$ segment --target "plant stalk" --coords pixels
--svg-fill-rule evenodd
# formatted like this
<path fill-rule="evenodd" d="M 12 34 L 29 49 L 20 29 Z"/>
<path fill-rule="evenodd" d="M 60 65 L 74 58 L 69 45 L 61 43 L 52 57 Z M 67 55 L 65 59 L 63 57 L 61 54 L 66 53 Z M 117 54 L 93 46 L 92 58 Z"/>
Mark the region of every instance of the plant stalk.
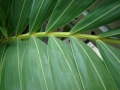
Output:
<path fill-rule="evenodd" d="M 69 37 L 73 36 L 77 38 L 82 38 L 92 40 L 99 40 L 97 39 L 104 41 L 105 42 L 117 44 L 120 44 L 120 40 L 107 38 L 102 38 L 102 39 L 95 35 L 81 34 L 71 34 L 68 32 L 53 32 L 49 33 L 43 32 L 38 32 L 40 33 L 35 33 L 31 34 L 27 33 L 29 34 L 23 34 L 18 36 L 14 36 L 10 38 L 9 37 L 9 41 L 12 41 L 16 39 L 16 38 L 23 39 L 27 39 L 31 37 L 31 36 L 40 37 L 47 37 L 51 36 L 58 37 Z M 3 40 L 6 41 L 8 40 Z"/>

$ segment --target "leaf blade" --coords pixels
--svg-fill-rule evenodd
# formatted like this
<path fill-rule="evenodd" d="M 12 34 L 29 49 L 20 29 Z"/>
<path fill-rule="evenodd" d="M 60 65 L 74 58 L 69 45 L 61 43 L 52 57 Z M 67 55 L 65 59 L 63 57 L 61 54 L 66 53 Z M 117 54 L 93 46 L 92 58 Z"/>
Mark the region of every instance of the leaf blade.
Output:
<path fill-rule="evenodd" d="M 7 43 L 4 43 L 0 45 L 0 85 L 1 83 L 1 77 L 2 65 L 4 56 L 8 46 L 7 47 Z"/>
<path fill-rule="evenodd" d="M 120 19 L 119 17 L 120 11 L 119 12 L 120 6 L 120 2 L 119 0 L 115 2 L 112 0 L 104 0 L 98 7 L 91 12 L 84 18 L 78 23 L 74 26 L 70 32 L 73 33 L 81 32 L 90 30 L 91 29 L 96 28 L 103 25 L 116 21 Z"/>
<path fill-rule="evenodd" d="M 77 39 L 76 39 L 73 37 L 71 37 L 71 44 L 72 52 L 73 52 L 77 67 L 78 67 L 80 77 L 85 90 L 97 90 L 95 89 L 100 90 L 98 89 L 103 90 L 103 89 L 106 90 L 113 89 L 117 90 L 117 89 L 109 74 L 106 72 L 108 72 L 102 61 L 95 53 L 92 49 L 82 42 Z M 94 85 L 95 82 L 95 87 Z M 111 87 L 109 86 L 112 85 Z"/>
<path fill-rule="evenodd" d="M 3 34 L 7 39 L 8 37 L 8 36 L 7 32 L 5 28 L 0 26 L 0 29 Z"/>
<path fill-rule="evenodd" d="M 28 55 L 24 56 L 24 60 L 22 70 L 22 82 L 23 90 L 31 90 L 35 89 L 36 90 L 46 90 L 51 89 L 49 90 L 54 90 L 52 86 L 52 83 L 50 71 L 47 58 L 46 55 L 46 49 L 47 49 L 45 44 L 43 42 L 32 36 L 28 42 L 28 45 L 26 49 L 25 54 L 26 54 Z"/>
<path fill-rule="evenodd" d="M 120 71 L 119 73 L 120 69 L 120 52 L 119 54 L 120 50 L 111 46 L 106 44 L 99 40 L 97 41 L 97 45 L 102 56 L 109 71 L 116 84 L 119 90 L 120 86 L 119 84 L 120 82 L 120 78 L 119 80 Z"/>
<path fill-rule="evenodd" d="M 66 0 L 61 0 L 59 1 L 58 1 L 54 10 L 51 16 L 49 21 L 48 22 L 46 29 L 46 32 L 48 32 L 58 29 L 60 27 L 61 27 L 69 22 L 76 17 L 85 10 L 97 0 L 90 0 L 86 1 L 78 0 L 70 0 L 64 1 Z M 82 2 L 84 4 L 79 4 Z"/>
<path fill-rule="evenodd" d="M 120 34 L 120 27 L 117 27 L 117 28 L 110 30 L 106 32 L 104 32 L 98 35 L 99 37 L 100 38 L 109 37 L 113 36 L 118 35 Z"/>
<path fill-rule="evenodd" d="M 29 25 L 30 23 L 30 28 L 29 32 L 31 33 L 37 31 L 43 24 L 48 18 L 51 14 L 57 1 L 58 0 L 34 0 L 33 3 L 30 15 L 30 21 Z"/>
<path fill-rule="evenodd" d="M 68 45 L 57 39 L 52 36 L 50 38 L 49 36 L 48 50 L 48 54 L 50 65 L 50 66 L 52 73 L 53 82 L 55 90 L 62 90 L 60 89 L 69 90 L 83 90 L 81 82 L 78 75 L 77 69 L 74 63 L 74 60 L 72 56 L 70 56 L 71 54 L 72 53 L 68 51 L 71 51 L 70 47 Z M 55 74 L 58 73 L 60 74 Z M 64 46 L 66 47 L 63 47 Z M 62 73 L 59 73 L 60 72 Z"/>
<path fill-rule="evenodd" d="M 2 26 L 5 26 L 5 13 L 1 7 L 0 8 L 0 19 Z"/>
<path fill-rule="evenodd" d="M 32 1 L 33 0 L 19 0 L 21 1 L 17 0 L 13 0 L 12 3 L 12 9 L 11 7 L 12 16 L 13 30 L 17 36 L 18 35 L 21 34 L 25 29 L 27 26 L 29 22 L 29 17 Z"/>
<path fill-rule="evenodd" d="M 16 90 L 21 90 L 21 80 L 20 82 L 21 78 L 21 70 L 22 66 L 23 52 L 25 48 L 25 46 L 26 44 L 21 41 L 17 39 L 10 45 L 10 46 L 7 50 L 4 56 L 2 64 L 1 80 L 0 88 L 3 90 L 14 90 L 18 89 Z M 16 86 L 11 86 L 14 85 Z"/>

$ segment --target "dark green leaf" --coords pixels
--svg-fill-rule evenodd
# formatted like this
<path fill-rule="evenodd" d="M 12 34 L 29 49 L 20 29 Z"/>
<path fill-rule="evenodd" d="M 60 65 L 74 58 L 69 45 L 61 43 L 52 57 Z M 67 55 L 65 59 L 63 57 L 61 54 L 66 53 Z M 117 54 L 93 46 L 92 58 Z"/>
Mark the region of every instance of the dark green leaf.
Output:
<path fill-rule="evenodd" d="M 13 30 L 14 30 L 16 35 L 18 35 L 22 33 L 24 31 L 28 24 L 29 20 L 29 16 L 31 8 L 31 5 L 33 0 L 12 0 L 12 11 L 11 9 L 12 14 L 13 26 Z"/>
<path fill-rule="evenodd" d="M 0 6 L 3 10 L 5 12 L 5 16 L 7 16 L 8 11 L 11 0 L 0 0 Z"/>
<path fill-rule="evenodd" d="M 33 3 L 30 15 L 30 31 L 31 33 L 37 31 L 43 24 L 51 14 L 56 4 L 57 0 L 33 0 Z"/>
<path fill-rule="evenodd" d="M 5 26 L 5 14 L 2 8 L 0 6 L 0 19 L 2 26 Z"/>
<path fill-rule="evenodd" d="M 114 80 L 119 90 L 120 88 L 120 50 L 116 48 L 102 42 L 103 41 L 98 40 L 97 43 L 97 45 L 102 56 L 109 71 L 112 76 L 112 77 Z"/>
<path fill-rule="evenodd" d="M 98 7 L 91 12 L 84 18 L 74 27 L 73 28 L 71 31 L 71 33 L 79 32 L 79 31 L 81 32 L 86 31 L 91 29 L 96 28 L 103 25 L 113 22 L 120 19 L 120 0 L 115 0 L 117 1 L 111 0 L 104 0 Z"/>
<path fill-rule="evenodd" d="M 58 4 L 57 2 L 55 9 L 52 14 L 49 21 L 48 22 L 46 29 L 47 32 L 55 30 L 62 26 L 66 24 L 76 17 L 89 7 L 91 6 L 89 5 L 91 5 L 97 0 L 58 0 Z"/>
<path fill-rule="evenodd" d="M 11 9 L 12 9 L 12 6 L 8 7 L 10 8 L 8 12 L 6 23 L 6 26 L 7 30 L 6 28 L 8 35 L 8 37 L 12 37 L 10 36 L 15 35 L 14 30 L 15 32 L 13 25 L 14 25 L 13 22 L 13 18 L 11 17 L 13 17 Z M 14 34 L 13 35 L 13 33 L 14 33 Z"/>
<path fill-rule="evenodd" d="M 69 46 L 63 42 L 57 39 L 52 36 L 49 38 L 48 47 L 48 55 L 51 71 L 53 81 L 54 89 L 55 90 L 83 90 L 83 88 L 81 82 L 79 78 L 78 72 L 75 64 L 74 59 L 72 55 L 72 50 L 71 52 L 70 46 Z"/>
<path fill-rule="evenodd" d="M 0 42 L 2 39 L 3 35 L 1 31 L 0 32 Z"/>
<path fill-rule="evenodd" d="M 110 75 L 107 70 L 103 62 L 90 47 L 85 44 L 81 41 L 76 39 L 77 38 L 71 37 L 71 46 L 74 57 L 76 64 L 76 65 L 78 69 L 79 75 L 81 79 L 84 90 L 117 90 L 117 86 L 116 88 L 114 81 L 113 83 L 111 76 L 110 78 Z"/>
<path fill-rule="evenodd" d="M 9 9 L 7 14 L 6 25 L 5 25 L 8 35 L 9 38 L 13 33 L 14 32 L 13 25 L 13 21 L 11 9 L 12 9 L 12 5 L 11 6 L 10 4 Z"/>
<path fill-rule="evenodd" d="M 108 37 L 115 36 L 120 34 L 120 27 L 113 29 L 106 32 L 100 34 L 99 37 L 100 38 Z"/>

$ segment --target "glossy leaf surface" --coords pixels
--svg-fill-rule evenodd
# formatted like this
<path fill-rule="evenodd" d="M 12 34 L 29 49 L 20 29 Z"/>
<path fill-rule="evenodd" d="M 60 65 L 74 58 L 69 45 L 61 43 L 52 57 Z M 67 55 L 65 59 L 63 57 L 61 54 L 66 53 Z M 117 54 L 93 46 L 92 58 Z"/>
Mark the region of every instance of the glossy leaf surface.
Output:
<path fill-rule="evenodd" d="M 102 56 L 109 71 L 116 84 L 118 88 L 118 90 L 120 89 L 120 50 L 116 48 L 102 42 L 103 41 L 98 40 L 97 43 L 99 50 Z"/>
<path fill-rule="evenodd" d="M 83 88 L 81 82 L 79 78 L 78 72 L 71 52 L 70 46 L 69 46 L 63 42 L 51 36 L 49 39 L 48 48 L 48 57 L 50 65 L 53 82 L 54 88 L 54 90 L 62 90 L 60 89 L 65 90 L 83 90 Z"/>
<path fill-rule="evenodd" d="M 75 27 L 74 26 L 70 32 L 73 33 L 86 31 L 91 29 L 96 28 L 103 25 L 116 21 L 120 19 L 120 0 L 115 1 L 113 0 L 104 0 L 100 5 L 91 12 L 84 18 L 78 23 L 77 23 Z"/>
<path fill-rule="evenodd" d="M 89 5 L 91 5 L 97 0 L 83 0 L 85 1 L 81 0 L 58 0 L 58 1 L 54 10 L 48 22 L 46 29 L 47 32 L 55 30 L 62 26 L 63 26 L 69 22 L 80 14 L 89 7 L 91 6 Z M 81 3 L 83 4 L 80 4 Z"/>
<path fill-rule="evenodd" d="M 57 2 L 57 0 L 33 0 L 33 2 L 30 15 L 30 23 L 29 21 L 30 28 L 29 32 L 32 32 L 30 33 L 37 31 L 39 28 L 40 30 L 40 28 L 43 24 L 48 18 L 51 14 Z"/>
<path fill-rule="evenodd" d="M 17 36 L 18 35 L 21 34 L 25 29 L 27 26 L 29 22 L 29 16 L 31 8 L 31 5 L 33 0 L 12 0 L 12 6 L 11 13 L 12 11 L 12 16 L 13 30 Z"/>
<path fill-rule="evenodd" d="M 117 89 L 105 66 L 104 65 L 103 61 L 101 60 L 91 48 L 79 40 L 73 37 L 71 37 L 71 46 L 74 57 L 76 63 L 77 69 L 78 67 L 79 76 L 81 79 L 83 87 L 86 90 L 117 90 Z"/>

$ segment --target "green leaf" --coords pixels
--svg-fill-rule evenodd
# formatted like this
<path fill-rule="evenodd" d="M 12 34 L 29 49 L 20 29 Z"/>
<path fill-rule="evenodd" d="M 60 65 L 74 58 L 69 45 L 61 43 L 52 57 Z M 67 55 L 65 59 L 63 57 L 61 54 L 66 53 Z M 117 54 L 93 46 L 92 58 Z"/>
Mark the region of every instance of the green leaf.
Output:
<path fill-rule="evenodd" d="M 94 3 L 96 0 L 58 0 L 58 1 L 54 10 L 51 16 L 49 21 L 48 22 L 46 29 L 47 32 L 52 31 L 58 29 L 58 28 L 63 26 L 69 22 L 80 14 Z"/>
<path fill-rule="evenodd" d="M 10 45 L 10 46 L 7 50 L 4 56 L 2 64 L 1 77 L 0 89 L 3 90 L 21 90 L 21 75 L 22 65 L 24 52 L 26 44 L 21 41 L 17 39 Z"/>
<path fill-rule="evenodd" d="M 117 86 L 116 88 L 114 81 L 113 83 L 111 76 L 110 78 L 110 75 L 107 70 L 103 62 L 90 47 L 85 44 L 81 41 L 73 37 L 70 38 L 71 44 L 71 46 L 74 57 L 76 64 L 76 65 L 78 69 L 79 75 L 81 79 L 84 90 L 117 90 Z"/>
<path fill-rule="evenodd" d="M 83 90 L 83 88 L 81 82 L 79 78 L 78 72 L 75 64 L 74 59 L 72 55 L 72 53 L 69 45 L 68 45 L 61 41 L 57 39 L 52 36 L 49 38 L 48 47 L 48 57 L 50 65 L 50 66 L 52 77 L 54 88 L 54 90 Z"/>
<path fill-rule="evenodd" d="M 49 63 L 47 57 L 47 46 L 44 44 L 46 43 L 44 43 L 38 39 L 34 37 L 31 37 L 29 41 L 28 42 L 27 49 L 26 47 L 25 54 L 23 63 L 22 72 L 22 90 L 49 90 L 47 89 L 52 90 L 54 90 L 52 83 L 51 72 L 50 73 Z"/>
<path fill-rule="evenodd" d="M 6 28 L 0 26 L 0 30 L 7 39 L 8 34 L 7 33 Z"/>
<path fill-rule="evenodd" d="M 11 17 L 10 17 L 7 23 L 7 30 L 6 28 L 8 35 L 8 37 L 11 37 L 13 34 L 14 33 L 12 20 Z"/>
<path fill-rule="evenodd" d="M 12 18 L 13 22 L 12 21 L 13 25 L 13 31 L 15 31 L 15 34 L 18 35 L 22 33 L 24 31 L 28 24 L 29 20 L 29 16 L 31 8 L 31 5 L 33 0 L 12 0 L 12 11 L 11 9 L 12 14 Z"/>
<path fill-rule="evenodd" d="M 30 28 L 29 32 L 32 32 L 30 33 L 37 31 L 43 24 L 51 14 L 57 2 L 57 0 L 33 0 L 32 8 L 31 11 L 30 16 L 30 20 L 29 24 L 30 22 L 29 26 L 30 24 Z"/>
<path fill-rule="evenodd" d="M 6 42 L 1 44 L 0 45 L 0 64 L 2 62 L 3 58 L 5 52 L 7 47 L 7 43 Z"/>
<path fill-rule="evenodd" d="M 97 45 L 101 54 L 108 69 L 110 73 L 116 84 L 119 90 L 120 88 L 120 50 L 107 44 L 106 44 L 99 40 L 97 40 Z"/>
<path fill-rule="evenodd" d="M 11 9 L 10 9 L 7 16 L 8 17 L 6 21 L 6 26 L 7 30 L 6 28 L 8 35 L 8 37 L 12 36 L 14 32 L 13 26 L 13 22 Z M 10 8 L 11 8 L 11 7 L 10 6 Z"/>
<path fill-rule="evenodd" d="M 91 29 L 96 28 L 103 25 L 116 21 L 120 19 L 120 0 L 115 0 L 117 1 L 111 0 L 104 0 L 98 7 L 91 12 L 77 24 L 73 28 L 70 32 L 73 33 L 86 31 Z"/>
<path fill-rule="evenodd" d="M 99 38 L 98 36 L 89 35 L 85 34 L 72 34 L 72 33 L 93 28 L 98 27 L 106 24 L 120 19 L 120 0 L 102 0 L 103 2 L 89 14 L 85 18 L 81 20 L 79 26 L 75 27 L 77 29 L 71 33 L 69 32 L 51 32 L 63 26 L 68 23 L 72 20 L 80 15 L 83 11 L 87 9 L 98 0 L 0 0 L 0 5 L 1 9 L 0 17 L 5 20 L 5 25 L 0 21 L 0 25 L 2 28 L 0 31 L 0 90 L 118 90 L 120 87 L 119 72 L 120 70 L 119 65 L 119 59 L 120 53 L 119 55 L 120 50 L 114 49 L 106 45 L 107 49 L 104 45 L 103 48 L 100 43 L 101 53 L 104 55 L 102 60 L 98 57 L 96 53 L 85 44 L 74 37 L 85 38 L 95 40 Z M 67 44 L 53 36 L 60 37 L 65 37 L 76 36 L 71 38 L 70 44 Z M 105 39 L 100 39 L 105 41 L 119 43 L 120 41 L 115 39 L 103 38 Z M 8 42 L 4 36 L 8 37 L 8 39 L 11 43 L 8 48 L 7 44 Z M 42 37 L 47 37 L 49 37 L 49 42 L 48 39 L 44 40 Z M 48 23 L 43 25 L 43 24 L 47 19 Z M 41 41 L 42 40 L 48 43 L 47 45 Z M 36 38 L 41 36 L 41 40 Z M 116 30 L 113 32 L 117 35 Z M 113 33 L 111 30 L 112 34 L 110 32 L 109 35 L 112 35 Z M 26 34 L 19 35 L 24 32 Z M 46 33 L 44 31 L 46 27 Z M 69 38 L 67 38 L 67 39 L 69 43 Z M 106 61 L 110 61 L 107 64 Z"/>
<path fill-rule="evenodd" d="M 106 32 L 104 32 L 99 35 L 98 34 L 99 38 L 109 37 L 114 36 L 115 36 L 120 34 L 120 27 L 117 27 L 117 28 L 110 30 Z"/>
<path fill-rule="evenodd" d="M 7 48 L 7 43 L 2 43 L 0 46 L 0 84 L 1 82 L 1 72 L 3 60 L 3 58 Z"/>

